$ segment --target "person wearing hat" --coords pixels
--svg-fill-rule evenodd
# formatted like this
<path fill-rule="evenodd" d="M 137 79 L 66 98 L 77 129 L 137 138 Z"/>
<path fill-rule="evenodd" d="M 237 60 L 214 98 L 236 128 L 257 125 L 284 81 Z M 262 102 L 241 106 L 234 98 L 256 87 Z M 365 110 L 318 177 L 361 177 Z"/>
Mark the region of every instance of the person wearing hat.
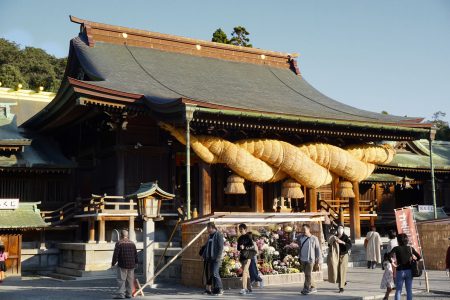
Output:
<path fill-rule="evenodd" d="M 331 236 L 328 241 L 329 247 L 329 258 L 327 262 L 329 270 L 329 276 L 328 280 L 332 283 L 338 283 L 339 287 L 339 293 L 344 293 L 344 287 L 347 283 L 346 278 L 348 264 L 349 252 L 352 246 L 350 238 L 344 233 L 344 225 L 340 224 L 338 227 L 336 234 Z"/>

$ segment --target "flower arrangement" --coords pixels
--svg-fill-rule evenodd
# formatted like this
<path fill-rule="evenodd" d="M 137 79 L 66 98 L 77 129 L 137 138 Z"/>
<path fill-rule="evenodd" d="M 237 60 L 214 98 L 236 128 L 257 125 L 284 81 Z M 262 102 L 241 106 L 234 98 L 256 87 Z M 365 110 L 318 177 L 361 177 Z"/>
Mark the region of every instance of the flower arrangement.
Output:
<path fill-rule="evenodd" d="M 286 226 L 284 227 L 278 225 L 267 227 L 261 227 L 256 230 L 252 230 L 258 252 L 258 268 L 261 274 L 266 275 L 286 274 L 291 273 L 297 273 L 301 272 L 301 265 L 298 259 L 298 251 L 299 247 L 297 243 L 293 240 L 294 236 L 292 226 Z M 221 277 L 238 277 L 242 275 L 242 267 L 239 261 L 239 252 L 237 248 L 237 239 L 236 228 L 221 228 L 225 239 L 224 246 L 224 257 L 220 271 Z"/>

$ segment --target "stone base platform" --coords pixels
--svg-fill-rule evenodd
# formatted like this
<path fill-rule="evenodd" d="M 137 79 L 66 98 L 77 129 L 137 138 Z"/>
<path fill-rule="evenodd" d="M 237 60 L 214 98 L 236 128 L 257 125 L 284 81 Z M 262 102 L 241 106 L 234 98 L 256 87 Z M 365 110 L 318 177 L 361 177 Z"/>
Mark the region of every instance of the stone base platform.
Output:
<path fill-rule="evenodd" d="M 270 286 L 287 284 L 304 283 L 304 273 L 293 273 L 291 274 L 265 275 L 262 276 L 264 281 L 264 286 Z M 241 278 L 237 277 L 233 278 L 222 278 L 224 289 L 239 289 L 242 287 L 242 283 Z M 323 281 L 323 272 L 319 271 L 320 272 L 313 272 L 313 277 L 316 282 L 320 282 Z"/>

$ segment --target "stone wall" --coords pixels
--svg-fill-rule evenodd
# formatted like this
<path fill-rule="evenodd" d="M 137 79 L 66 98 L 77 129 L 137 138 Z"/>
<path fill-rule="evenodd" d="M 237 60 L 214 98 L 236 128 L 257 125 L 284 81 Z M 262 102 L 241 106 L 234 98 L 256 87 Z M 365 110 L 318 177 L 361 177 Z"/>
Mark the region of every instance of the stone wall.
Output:
<path fill-rule="evenodd" d="M 48 249 L 44 247 L 42 249 L 38 248 L 35 243 L 26 243 L 24 242 L 22 246 L 21 254 L 22 274 L 36 274 L 38 273 L 43 274 L 50 273 L 54 272 L 59 263 L 60 255 L 59 249 L 53 248 Z"/>

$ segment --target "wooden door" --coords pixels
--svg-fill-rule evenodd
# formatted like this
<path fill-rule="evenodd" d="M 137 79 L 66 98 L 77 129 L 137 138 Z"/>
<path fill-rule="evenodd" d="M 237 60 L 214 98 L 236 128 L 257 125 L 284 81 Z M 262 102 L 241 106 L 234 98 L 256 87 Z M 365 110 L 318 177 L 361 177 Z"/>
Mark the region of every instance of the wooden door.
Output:
<path fill-rule="evenodd" d="M 3 243 L 5 247 L 5 251 L 8 252 L 8 258 L 6 262 L 7 269 L 6 276 L 21 276 L 21 246 L 22 238 L 21 234 L 0 234 L 0 238 Z"/>

